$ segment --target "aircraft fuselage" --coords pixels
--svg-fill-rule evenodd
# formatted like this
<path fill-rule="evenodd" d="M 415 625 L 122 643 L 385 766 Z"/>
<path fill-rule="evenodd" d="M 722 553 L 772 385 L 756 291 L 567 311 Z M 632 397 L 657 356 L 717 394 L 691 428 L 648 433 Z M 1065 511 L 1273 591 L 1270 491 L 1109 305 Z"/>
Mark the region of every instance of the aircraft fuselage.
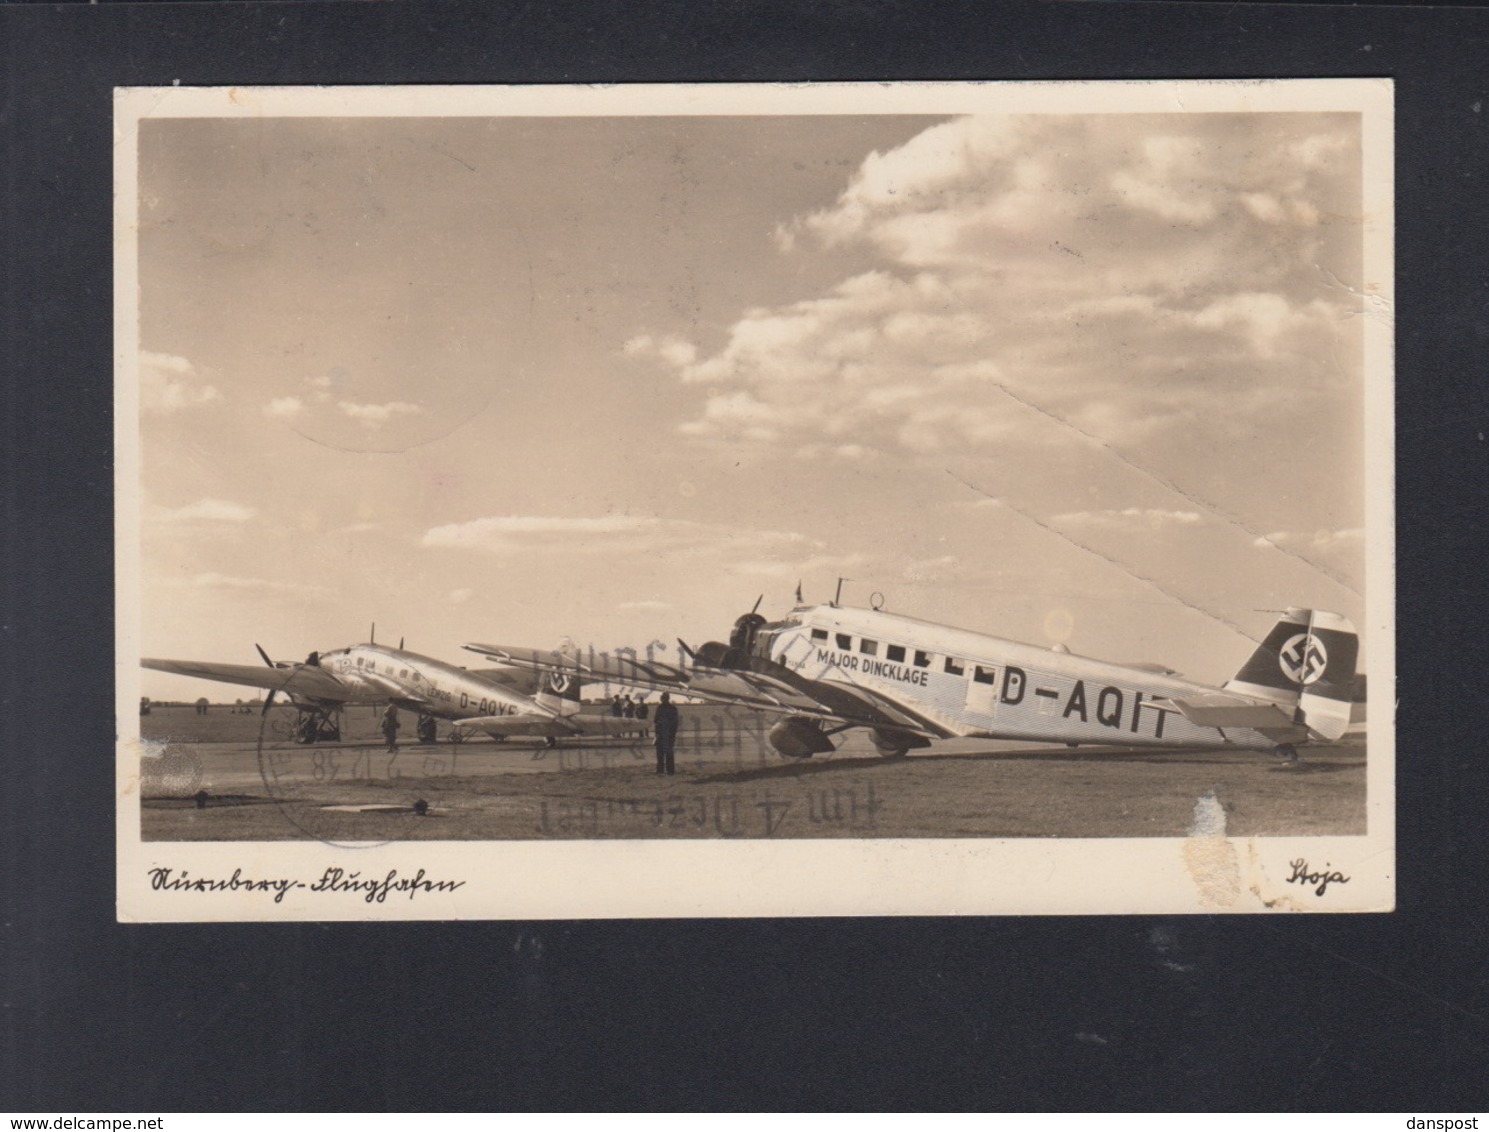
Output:
<path fill-rule="evenodd" d="M 1198 726 L 1174 711 L 1155 706 L 1156 702 L 1215 692 L 1214 688 L 1160 673 L 1054 651 L 876 610 L 818 606 L 795 610 L 780 622 L 761 624 L 750 641 L 738 641 L 748 653 L 779 666 L 798 680 L 825 690 L 835 685 L 866 689 L 904 709 L 900 723 L 925 722 L 947 735 L 1064 743 L 1182 747 L 1222 745 L 1271 750 L 1279 741 L 1251 729 Z M 897 721 L 891 708 L 882 719 L 864 724 L 892 729 Z"/>
<path fill-rule="evenodd" d="M 464 669 L 421 655 L 374 644 L 364 644 L 319 654 L 319 666 L 336 676 L 354 693 L 362 693 L 349 702 L 379 703 L 391 701 L 450 720 L 510 714 L 532 710 L 532 701 Z"/>

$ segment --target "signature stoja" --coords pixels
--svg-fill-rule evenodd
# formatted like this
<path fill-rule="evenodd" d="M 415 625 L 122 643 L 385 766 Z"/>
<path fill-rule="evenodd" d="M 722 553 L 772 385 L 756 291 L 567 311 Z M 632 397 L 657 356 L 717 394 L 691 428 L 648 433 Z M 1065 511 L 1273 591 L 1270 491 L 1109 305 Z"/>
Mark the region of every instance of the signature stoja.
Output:
<path fill-rule="evenodd" d="M 1314 886 L 1315 895 L 1322 897 L 1325 893 L 1329 884 L 1348 884 L 1350 878 L 1338 870 L 1334 870 L 1327 861 L 1322 870 L 1315 871 L 1305 859 L 1299 858 L 1291 861 L 1292 874 L 1286 882 L 1309 886 Z"/>

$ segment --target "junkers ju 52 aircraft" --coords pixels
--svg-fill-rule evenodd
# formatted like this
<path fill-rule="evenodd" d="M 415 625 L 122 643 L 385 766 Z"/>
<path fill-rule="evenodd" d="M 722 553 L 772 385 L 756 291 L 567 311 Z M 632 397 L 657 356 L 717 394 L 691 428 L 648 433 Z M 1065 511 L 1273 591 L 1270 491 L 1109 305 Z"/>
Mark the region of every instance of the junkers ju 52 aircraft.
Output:
<path fill-rule="evenodd" d="M 780 621 L 771 622 L 753 610 L 737 619 L 728 643 L 711 642 L 693 651 L 680 641 L 684 663 L 677 666 L 621 656 L 579 656 L 482 644 L 464 647 L 507 665 L 537 670 L 563 665 L 577 676 L 682 693 L 712 702 L 746 705 L 781 716 L 769 733 L 770 744 L 784 757 L 802 758 L 834 751 L 832 736 L 855 727 L 867 728 L 880 754 L 897 757 L 939 738 L 972 737 L 1055 743 L 1184 748 L 1233 748 L 1273 751 L 1295 760 L 1297 745 L 1338 740 L 1349 726 L 1358 647 L 1354 626 L 1339 614 L 1290 607 L 1234 677 L 1220 689 L 1196 683 L 1160 666 L 1109 663 L 872 609 L 833 605 L 799 605 Z"/>
<path fill-rule="evenodd" d="M 390 703 L 421 714 L 420 739 L 434 739 L 433 719 L 440 718 L 485 731 L 494 737 L 536 736 L 555 744 L 563 738 L 636 729 L 634 722 L 603 715 L 581 714 L 580 683 L 573 673 L 506 668 L 471 671 L 401 649 L 370 643 L 310 655 L 304 663 L 275 662 L 257 645 L 265 666 L 145 658 L 142 667 L 176 674 L 265 689 L 264 715 L 273 705 L 276 695 L 283 694 L 300 713 L 294 736 L 303 743 L 340 739 L 338 714 L 344 706 Z"/>

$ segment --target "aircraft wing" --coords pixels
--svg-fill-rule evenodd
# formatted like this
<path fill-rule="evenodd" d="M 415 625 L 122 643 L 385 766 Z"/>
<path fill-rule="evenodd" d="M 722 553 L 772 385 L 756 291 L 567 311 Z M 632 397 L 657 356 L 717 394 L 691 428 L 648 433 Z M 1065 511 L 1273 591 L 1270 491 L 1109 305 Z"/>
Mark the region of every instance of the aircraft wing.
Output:
<path fill-rule="evenodd" d="M 590 683 L 602 681 L 650 690 L 675 692 L 717 702 L 798 714 L 825 715 L 819 702 L 776 682 L 749 672 L 698 667 L 683 668 L 660 661 L 649 661 L 605 654 L 581 655 L 547 650 L 472 643 L 464 647 L 508 665 L 538 670 L 575 672 Z"/>
<path fill-rule="evenodd" d="M 1279 705 L 1243 699 L 1232 695 L 1216 693 L 1153 702 L 1153 707 L 1178 713 L 1190 722 L 1199 726 L 1223 728 L 1247 728 L 1265 732 L 1299 729 L 1292 716 Z"/>
<path fill-rule="evenodd" d="M 480 678 L 514 693 L 525 696 L 533 696 L 542 688 L 541 676 L 533 670 L 525 670 L 512 667 L 495 668 L 468 669 L 469 674 Z"/>
<path fill-rule="evenodd" d="M 595 714 L 557 717 L 531 712 L 506 715 L 476 717 L 457 721 L 459 725 L 476 727 L 494 736 L 530 736 L 564 738 L 579 735 L 609 736 L 635 734 L 648 725 L 647 721 Z"/>
<path fill-rule="evenodd" d="M 787 679 L 791 671 L 778 666 L 780 673 L 698 666 L 685 668 L 659 661 L 602 654 L 572 654 L 547 650 L 467 643 L 466 648 L 511 666 L 577 672 L 585 679 L 678 693 L 714 703 L 748 707 L 775 714 L 807 716 L 831 724 L 892 727 L 934 737 L 944 737 L 950 733 L 926 718 L 869 689 L 847 684 Z"/>
<path fill-rule="evenodd" d="M 259 665 L 245 665 L 146 658 L 141 661 L 142 667 L 174 674 L 275 691 L 280 691 L 322 700 L 345 700 L 353 698 L 350 689 L 332 673 L 317 667 L 304 665 L 282 668 Z"/>
<path fill-rule="evenodd" d="M 566 722 L 575 728 L 580 734 L 609 736 L 634 735 L 644 729 L 649 729 L 652 725 L 650 720 L 612 716 L 607 714 L 583 714 L 567 717 Z"/>
<path fill-rule="evenodd" d="M 504 715 L 473 717 L 455 721 L 459 726 L 478 728 L 493 736 L 529 736 L 561 738 L 574 735 L 576 730 L 559 717 L 530 712 Z"/>

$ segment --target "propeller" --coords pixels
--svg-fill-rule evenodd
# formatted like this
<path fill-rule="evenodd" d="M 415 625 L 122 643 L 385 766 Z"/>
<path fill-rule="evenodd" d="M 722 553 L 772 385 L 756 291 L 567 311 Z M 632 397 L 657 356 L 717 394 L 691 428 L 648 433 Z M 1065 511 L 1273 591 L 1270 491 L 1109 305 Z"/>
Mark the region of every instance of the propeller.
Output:
<path fill-rule="evenodd" d="M 270 658 L 270 654 L 264 651 L 264 647 L 261 643 L 255 642 L 252 647 L 258 649 L 259 653 L 264 659 L 264 663 L 274 669 L 287 669 L 290 664 L 275 664 Z M 274 697 L 279 688 L 270 688 L 270 694 L 264 697 L 264 709 L 258 715 L 267 715 L 274 704 Z"/>
<path fill-rule="evenodd" d="M 259 644 L 255 643 L 255 647 L 265 664 L 271 668 L 276 669 L 288 666 L 276 664 Z M 275 696 L 278 690 L 271 688 L 265 698 L 263 707 L 260 715 L 266 715 L 273 705 Z"/>
<path fill-rule="evenodd" d="M 696 652 L 689 646 L 680 637 L 676 639 L 681 653 L 690 660 L 696 660 Z"/>
<path fill-rule="evenodd" d="M 763 601 L 764 594 L 762 593 L 757 599 L 750 612 L 753 614 L 758 612 L 759 607 Z"/>

